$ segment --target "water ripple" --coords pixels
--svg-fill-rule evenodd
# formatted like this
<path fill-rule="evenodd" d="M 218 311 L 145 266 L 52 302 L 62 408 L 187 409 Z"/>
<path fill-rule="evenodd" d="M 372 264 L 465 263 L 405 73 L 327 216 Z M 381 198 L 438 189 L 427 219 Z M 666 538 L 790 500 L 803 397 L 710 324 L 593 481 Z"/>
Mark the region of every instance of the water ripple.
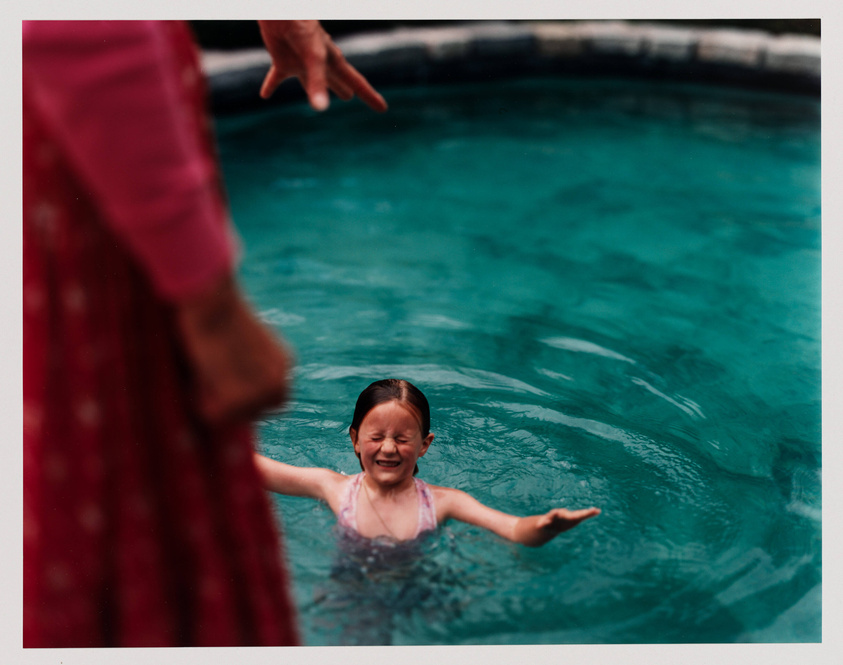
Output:
<path fill-rule="evenodd" d="M 625 362 L 636 365 L 636 361 L 621 354 L 588 341 L 569 337 L 552 337 L 538 340 L 549 346 L 560 349 L 580 353 L 587 353 Z"/>
<path fill-rule="evenodd" d="M 673 398 L 660 391 L 647 382 L 640 378 L 634 376 L 632 383 L 643 387 L 650 392 L 678 408 L 693 418 L 698 419 L 705 419 L 706 417 L 703 413 L 699 405 L 691 400 L 680 395 L 674 396 L 678 399 Z"/>
<path fill-rule="evenodd" d="M 420 314 L 413 316 L 412 324 L 434 329 L 459 330 L 470 329 L 471 325 L 463 321 L 458 320 L 439 314 Z"/>
<path fill-rule="evenodd" d="M 696 464 L 688 457 L 668 448 L 649 438 L 597 420 L 571 416 L 555 410 L 537 405 L 499 402 L 486 404 L 493 408 L 499 408 L 513 415 L 519 415 L 545 422 L 550 422 L 581 430 L 605 440 L 617 442 L 647 465 L 655 469 L 659 475 L 667 475 L 674 484 L 691 483 L 682 487 L 686 491 L 691 487 L 704 487 L 705 483 L 700 475 Z"/>
<path fill-rule="evenodd" d="M 259 313 L 261 320 L 267 323 L 285 328 L 291 327 L 302 324 L 306 322 L 306 318 L 300 315 L 289 313 L 277 308 L 269 308 Z"/>
<path fill-rule="evenodd" d="M 459 386 L 465 388 L 483 390 L 500 390 L 531 394 L 548 397 L 548 393 L 519 380 L 492 372 L 468 368 L 459 368 L 449 369 L 433 364 L 406 365 L 381 364 L 357 366 L 338 366 L 312 363 L 298 367 L 296 371 L 300 378 L 308 380 L 331 381 L 352 378 L 362 378 L 375 380 L 387 377 L 404 378 L 427 388 L 434 386 Z"/>

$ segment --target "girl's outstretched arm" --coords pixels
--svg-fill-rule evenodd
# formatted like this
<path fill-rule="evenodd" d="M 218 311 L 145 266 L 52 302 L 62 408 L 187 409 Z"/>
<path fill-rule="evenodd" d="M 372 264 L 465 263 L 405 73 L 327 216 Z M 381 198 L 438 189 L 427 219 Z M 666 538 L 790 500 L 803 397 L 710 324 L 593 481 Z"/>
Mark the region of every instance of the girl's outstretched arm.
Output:
<path fill-rule="evenodd" d="M 264 489 L 285 495 L 306 497 L 324 501 L 336 512 L 338 507 L 343 484 L 347 481 L 346 477 L 329 469 L 297 467 L 273 460 L 254 452 L 254 462 Z"/>
<path fill-rule="evenodd" d="M 536 547 L 541 546 L 563 532 L 572 528 L 584 520 L 599 514 L 601 510 L 594 508 L 572 511 L 560 508 L 552 510 L 542 515 L 536 515 L 521 518 L 489 508 L 464 492 L 449 488 L 435 487 L 435 500 L 437 508 L 437 516 L 440 522 L 452 518 L 485 528 L 504 538 L 527 546 Z"/>

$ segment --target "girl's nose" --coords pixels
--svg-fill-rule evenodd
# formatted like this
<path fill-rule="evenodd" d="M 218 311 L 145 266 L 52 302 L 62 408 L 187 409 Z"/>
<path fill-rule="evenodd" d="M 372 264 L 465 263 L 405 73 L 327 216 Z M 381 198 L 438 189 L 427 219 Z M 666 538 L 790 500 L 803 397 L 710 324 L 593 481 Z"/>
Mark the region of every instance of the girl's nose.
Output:
<path fill-rule="evenodd" d="M 391 452 L 397 450 L 397 447 L 393 439 L 389 438 L 385 438 L 383 442 L 381 447 L 383 451 L 387 452 Z"/>

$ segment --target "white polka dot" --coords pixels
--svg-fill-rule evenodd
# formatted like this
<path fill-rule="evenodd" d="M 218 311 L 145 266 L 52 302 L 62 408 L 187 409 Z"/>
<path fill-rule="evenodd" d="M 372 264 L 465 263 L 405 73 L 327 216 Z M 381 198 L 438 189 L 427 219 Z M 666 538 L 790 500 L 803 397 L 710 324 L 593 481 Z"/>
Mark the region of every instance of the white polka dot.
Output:
<path fill-rule="evenodd" d="M 46 455 L 44 462 L 44 468 L 45 476 L 50 480 L 54 482 L 59 482 L 65 480 L 68 475 L 67 465 L 63 457 L 64 456 L 55 453 Z"/>
<path fill-rule="evenodd" d="M 58 208 L 49 202 L 43 201 L 35 205 L 31 213 L 31 219 L 34 230 L 48 250 L 52 250 L 54 246 L 57 232 L 58 222 Z"/>
<path fill-rule="evenodd" d="M 101 411 L 97 402 L 91 398 L 87 398 L 78 405 L 76 409 L 76 415 L 79 422 L 85 426 L 90 427 L 96 426 L 100 423 Z"/>
<path fill-rule="evenodd" d="M 32 220 L 35 224 L 37 228 L 44 230 L 50 230 L 55 223 L 58 213 L 58 207 L 47 201 L 39 201 L 34 207 L 31 212 Z"/>
<path fill-rule="evenodd" d="M 42 166 L 47 166 L 55 162 L 58 152 L 56 146 L 52 143 L 48 141 L 44 141 L 39 144 L 36 152 L 38 161 Z"/>
<path fill-rule="evenodd" d="M 23 541 L 31 543 L 37 541 L 40 534 L 40 528 L 37 520 L 31 511 L 25 511 L 23 525 Z"/>
<path fill-rule="evenodd" d="M 24 431 L 35 433 L 39 431 L 43 422 L 43 410 L 39 404 L 28 402 L 24 402 L 23 409 L 23 423 Z"/>
<path fill-rule="evenodd" d="M 73 284 L 65 288 L 63 295 L 63 299 L 66 309 L 73 313 L 78 313 L 85 309 L 87 302 L 87 296 L 84 290 L 78 284 Z"/>
<path fill-rule="evenodd" d="M 102 512 L 99 507 L 93 504 L 86 504 L 80 508 L 78 515 L 79 525 L 85 530 L 92 533 L 100 531 L 102 529 L 104 521 Z"/>
<path fill-rule="evenodd" d="M 31 312 L 40 312 L 44 307 L 46 300 L 45 292 L 41 288 L 34 286 L 26 286 L 23 291 L 23 301 L 25 308 Z"/>
<path fill-rule="evenodd" d="M 56 563 L 47 568 L 45 577 L 47 585 L 54 591 L 58 591 L 67 590 L 72 585 L 72 576 L 68 568 L 61 564 Z"/>

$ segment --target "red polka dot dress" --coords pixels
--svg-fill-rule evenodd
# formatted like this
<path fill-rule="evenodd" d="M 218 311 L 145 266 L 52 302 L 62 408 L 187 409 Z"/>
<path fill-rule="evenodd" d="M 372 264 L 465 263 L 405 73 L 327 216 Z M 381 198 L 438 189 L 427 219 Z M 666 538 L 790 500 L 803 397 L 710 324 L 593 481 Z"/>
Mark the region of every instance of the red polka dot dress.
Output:
<path fill-rule="evenodd" d="M 234 253 L 205 111 L 206 92 L 188 27 L 178 22 L 38 22 L 24 24 L 23 206 L 24 410 L 24 647 L 295 645 L 298 638 L 281 548 L 270 506 L 253 466 L 251 433 L 246 429 L 219 431 L 207 427 L 194 414 L 187 366 L 174 327 L 172 301 L 200 292 L 232 269 Z"/>

